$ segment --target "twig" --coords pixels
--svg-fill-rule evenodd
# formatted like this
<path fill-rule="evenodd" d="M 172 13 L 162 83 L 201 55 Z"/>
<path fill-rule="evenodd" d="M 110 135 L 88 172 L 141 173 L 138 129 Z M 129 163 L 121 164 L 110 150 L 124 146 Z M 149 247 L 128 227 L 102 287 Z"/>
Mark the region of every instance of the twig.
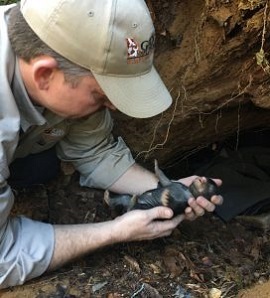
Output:
<path fill-rule="evenodd" d="M 265 41 L 266 29 L 267 17 L 268 1 L 267 1 L 265 5 L 264 13 L 263 24 L 262 40 L 261 45 L 261 50 L 263 50 Z"/>
<path fill-rule="evenodd" d="M 134 298 L 135 297 L 144 290 L 145 285 L 143 283 L 142 285 L 137 291 L 132 294 L 131 298 Z"/>
<path fill-rule="evenodd" d="M 268 0 L 265 5 L 264 11 L 263 24 L 262 38 L 260 51 L 255 54 L 257 63 L 267 74 L 270 74 L 270 66 L 268 61 L 265 56 L 264 47 L 266 32 L 267 16 L 268 4 Z"/>

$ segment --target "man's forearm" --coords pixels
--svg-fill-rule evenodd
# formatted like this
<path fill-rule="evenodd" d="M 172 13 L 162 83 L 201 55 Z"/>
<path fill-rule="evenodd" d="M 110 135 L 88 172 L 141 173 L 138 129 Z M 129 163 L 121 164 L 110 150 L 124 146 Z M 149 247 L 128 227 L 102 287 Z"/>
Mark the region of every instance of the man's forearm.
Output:
<path fill-rule="evenodd" d="M 113 220 L 101 223 L 73 225 L 58 225 L 54 226 L 55 232 L 55 243 L 53 255 L 48 270 L 52 270 L 57 268 L 74 259 L 106 246 L 121 242 L 153 239 L 164 236 L 168 236 L 177 225 L 183 220 L 183 216 L 172 218 L 173 214 L 169 208 L 163 207 L 157 207 L 149 210 L 137 210 L 129 212 Z M 172 220 L 163 220 L 165 219 L 170 219 Z"/>
<path fill-rule="evenodd" d="M 113 229 L 114 225 L 112 221 L 107 222 L 91 224 L 65 225 L 54 225 L 55 235 L 55 244 L 53 256 L 48 270 L 53 270 L 61 266 L 67 262 L 91 252 L 97 249 L 110 245 L 119 241 Z"/>
<path fill-rule="evenodd" d="M 135 164 L 127 170 L 114 184 L 110 186 L 109 190 L 118 193 L 140 194 L 148 190 L 156 188 L 158 183 L 158 179 L 155 175 L 155 174 L 145 169 L 137 164 Z"/>

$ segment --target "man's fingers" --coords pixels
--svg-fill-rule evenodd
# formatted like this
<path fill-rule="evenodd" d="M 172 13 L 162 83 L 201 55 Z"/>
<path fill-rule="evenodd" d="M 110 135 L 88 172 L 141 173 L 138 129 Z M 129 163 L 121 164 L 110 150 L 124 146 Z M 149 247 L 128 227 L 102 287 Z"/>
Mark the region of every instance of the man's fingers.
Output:
<path fill-rule="evenodd" d="M 171 219 L 173 217 L 173 213 L 172 209 L 165 207 L 156 207 L 148 210 L 149 214 L 149 218 L 153 219 L 151 220 L 158 219 Z"/>
<path fill-rule="evenodd" d="M 160 224 L 163 226 L 163 231 L 164 229 L 163 236 L 170 236 L 171 234 L 180 223 L 185 219 L 186 219 L 184 214 L 183 214 L 176 216 L 172 219 L 168 221 L 164 221 L 159 223 Z"/>
<path fill-rule="evenodd" d="M 187 186 L 188 186 L 199 176 L 194 175 L 189 177 L 183 178 L 178 180 L 178 182 L 182 183 Z"/>
<path fill-rule="evenodd" d="M 194 210 L 190 207 L 187 207 L 185 210 L 185 219 L 190 220 L 188 221 L 192 221 L 196 219 L 197 217 L 193 211 Z"/>
<path fill-rule="evenodd" d="M 221 205 L 223 202 L 223 197 L 220 195 L 215 195 L 211 197 L 211 202 L 216 205 Z"/>
<path fill-rule="evenodd" d="M 162 221 L 156 222 L 153 224 L 157 224 L 160 231 L 164 231 L 164 233 L 168 232 L 169 234 L 167 235 L 171 234 L 172 231 L 185 219 L 185 215 L 181 214 L 181 215 L 176 216 L 169 220 Z"/>
<path fill-rule="evenodd" d="M 190 198 L 188 202 L 190 207 L 192 208 L 194 213 L 198 216 L 203 216 L 205 213 L 205 208 L 208 212 L 208 208 L 210 208 L 209 204 L 212 205 L 214 205 L 203 197 L 199 197 L 195 200 L 194 198 Z"/>
<path fill-rule="evenodd" d="M 209 212 L 213 212 L 215 209 L 215 205 L 216 205 L 212 200 L 213 198 L 213 200 L 218 202 L 220 201 L 219 196 L 213 196 L 210 201 L 201 196 L 199 196 L 196 200 L 196 202 L 200 207 Z"/>
<path fill-rule="evenodd" d="M 211 178 L 218 186 L 221 186 L 222 184 L 222 180 L 221 179 Z"/>
<path fill-rule="evenodd" d="M 187 186 L 188 186 L 198 177 L 200 176 L 193 175 L 193 176 L 188 177 L 177 180 L 177 181 L 182 183 L 186 185 Z M 216 186 L 221 186 L 222 184 L 222 180 L 220 179 L 214 178 L 210 178 L 218 185 Z M 201 178 L 205 178 L 205 179 L 207 178 L 203 177 Z"/>
<path fill-rule="evenodd" d="M 162 225 L 166 223 L 166 222 L 168 223 L 168 227 L 176 227 L 179 223 L 185 219 L 185 215 L 183 214 L 178 215 L 173 217 L 174 214 L 173 213 L 172 209 L 165 207 L 156 207 L 148 210 L 152 213 L 152 220 L 156 220 L 169 219 L 169 221 L 162 221 L 161 223 Z"/>
<path fill-rule="evenodd" d="M 185 215 L 184 214 L 180 214 L 182 215 L 175 216 L 172 220 L 175 226 L 176 225 L 177 226 L 179 224 L 185 219 Z"/>

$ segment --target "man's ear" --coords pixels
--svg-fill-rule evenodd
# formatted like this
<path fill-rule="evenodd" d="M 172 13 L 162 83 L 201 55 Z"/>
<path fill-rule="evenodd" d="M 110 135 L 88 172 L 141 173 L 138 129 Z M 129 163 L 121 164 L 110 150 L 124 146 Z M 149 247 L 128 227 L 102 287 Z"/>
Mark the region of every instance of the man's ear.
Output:
<path fill-rule="evenodd" d="M 53 58 L 49 56 L 41 56 L 36 59 L 33 63 L 33 74 L 34 82 L 36 86 L 39 90 L 48 90 L 50 83 L 54 76 L 57 69 L 57 61 Z"/>

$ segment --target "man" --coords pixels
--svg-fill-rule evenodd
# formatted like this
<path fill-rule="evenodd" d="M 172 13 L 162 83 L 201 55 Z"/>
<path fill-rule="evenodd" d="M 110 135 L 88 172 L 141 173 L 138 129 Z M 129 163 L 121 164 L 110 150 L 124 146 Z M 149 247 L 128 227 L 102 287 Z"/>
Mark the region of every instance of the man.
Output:
<path fill-rule="evenodd" d="M 118 109 L 130 116 L 144 118 L 153 116 L 167 109 L 171 103 L 171 97 L 152 64 L 154 45 L 154 30 L 150 15 L 143 0 L 126 1 L 122 0 L 23 0 L 20 5 L 2 6 L 0 13 L 1 24 L 0 33 L 1 43 L 0 56 L 1 62 L 0 109 L 0 283 L 2 288 L 22 283 L 43 273 L 47 270 L 53 270 L 71 260 L 102 247 L 119 242 L 149 239 L 170 235 L 172 231 L 184 218 L 193 219 L 207 211 L 214 211 L 215 205 L 223 203 L 220 196 L 212 196 L 211 202 L 202 197 L 197 199 L 191 198 L 185 215 L 174 217 L 171 208 L 159 207 L 144 211 L 136 210 L 104 223 L 55 226 L 35 221 L 22 217 L 8 217 L 13 204 L 13 195 L 8 182 L 12 180 L 16 163 L 27 160 L 26 173 L 32 157 L 38 156 L 42 152 L 51 152 L 52 148 L 56 148 L 58 157 L 62 160 L 71 162 L 80 173 L 80 183 L 84 186 L 108 189 L 115 192 L 137 194 L 157 187 L 157 179 L 154 174 L 136 164 L 122 139 L 114 140 L 111 134 L 112 123 L 108 109 Z M 189 184 L 193 177 L 182 181 Z"/>

